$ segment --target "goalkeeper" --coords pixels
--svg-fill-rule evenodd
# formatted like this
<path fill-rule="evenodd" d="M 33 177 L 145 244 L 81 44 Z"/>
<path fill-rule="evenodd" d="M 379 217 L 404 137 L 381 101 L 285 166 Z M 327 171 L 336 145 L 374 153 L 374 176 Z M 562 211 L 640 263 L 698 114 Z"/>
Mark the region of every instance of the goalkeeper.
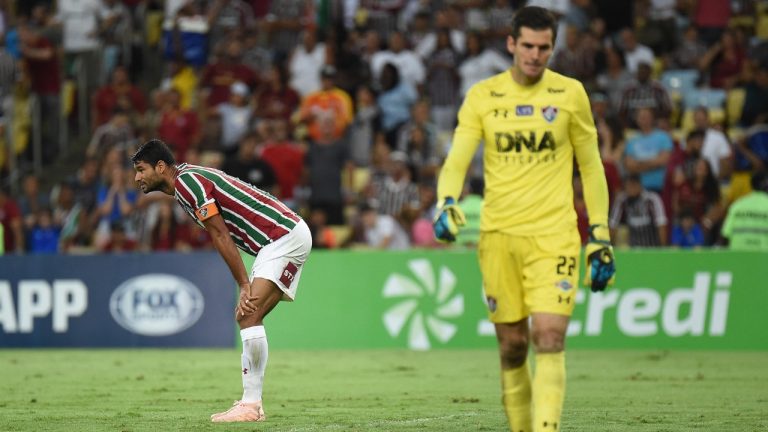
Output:
<path fill-rule="evenodd" d="M 500 350 L 503 405 L 512 431 L 560 431 L 565 385 L 565 334 L 575 303 L 578 283 L 580 243 L 573 203 L 572 177 L 574 156 L 582 176 L 590 225 L 590 239 L 586 249 L 586 284 L 594 291 L 601 291 L 613 280 L 614 260 L 607 227 L 608 197 L 605 177 L 598 150 L 596 133 L 586 92 L 579 82 L 556 73 L 546 67 L 555 42 L 556 22 L 547 10 L 537 7 L 523 7 L 515 16 L 506 46 L 515 59 L 511 69 L 474 85 L 469 91 L 460 110 L 452 146 L 440 174 L 438 184 L 438 209 L 434 224 L 435 237 L 443 241 L 453 241 L 464 220 L 456 201 L 475 150 L 482 140 L 485 186 L 478 256 L 490 320 L 494 323 Z M 531 375 L 527 353 L 532 341 L 536 373 Z"/>

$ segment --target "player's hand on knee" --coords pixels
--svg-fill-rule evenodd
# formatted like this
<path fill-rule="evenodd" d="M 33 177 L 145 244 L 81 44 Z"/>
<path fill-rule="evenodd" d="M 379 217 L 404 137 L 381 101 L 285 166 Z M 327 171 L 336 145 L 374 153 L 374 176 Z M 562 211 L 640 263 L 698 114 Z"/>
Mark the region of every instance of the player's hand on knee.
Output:
<path fill-rule="evenodd" d="M 466 219 L 464 213 L 452 197 L 446 197 L 442 206 L 440 206 L 433 222 L 433 227 L 435 238 L 440 241 L 445 242 L 454 242 L 461 226 L 466 225 Z"/>
<path fill-rule="evenodd" d="M 589 229 L 589 239 L 585 248 L 586 268 L 584 284 L 590 287 L 592 292 L 602 291 L 608 286 L 613 284 L 615 277 L 615 261 L 612 247 L 610 241 L 610 235 L 607 227 L 603 225 L 591 225 Z"/>
<path fill-rule="evenodd" d="M 241 290 L 238 302 L 237 309 L 239 316 L 243 316 L 248 314 L 255 313 L 258 308 L 258 304 L 257 303 L 258 297 L 250 295 L 247 291 Z"/>

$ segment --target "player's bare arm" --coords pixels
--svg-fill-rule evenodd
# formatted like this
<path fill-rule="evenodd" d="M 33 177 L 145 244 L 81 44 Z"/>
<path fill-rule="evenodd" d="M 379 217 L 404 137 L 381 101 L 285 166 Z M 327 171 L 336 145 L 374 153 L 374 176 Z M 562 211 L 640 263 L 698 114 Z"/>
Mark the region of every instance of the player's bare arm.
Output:
<path fill-rule="evenodd" d="M 252 296 L 250 292 L 250 282 L 244 265 L 237 248 L 230 236 L 222 216 L 217 214 L 206 219 L 202 222 L 210 235 L 214 246 L 227 264 L 240 289 L 240 295 L 237 310 L 238 316 L 242 316 L 256 311 L 255 302 L 257 298 Z"/>

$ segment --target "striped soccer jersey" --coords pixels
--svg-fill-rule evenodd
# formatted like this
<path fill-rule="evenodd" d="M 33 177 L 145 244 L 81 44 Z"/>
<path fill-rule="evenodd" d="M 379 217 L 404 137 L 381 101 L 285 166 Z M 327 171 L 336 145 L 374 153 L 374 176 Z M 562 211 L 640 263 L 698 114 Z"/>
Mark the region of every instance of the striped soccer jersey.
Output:
<path fill-rule="evenodd" d="M 251 255 L 257 255 L 260 249 L 280 238 L 292 230 L 300 220 L 300 217 L 272 195 L 219 170 L 184 163 L 179 165 L 175 181 L 175 199 L 182 207 L 199 225 L 203 226 L 202 221 L 218 213 L 222 216 L 232 239 L 238 248 Z"/>

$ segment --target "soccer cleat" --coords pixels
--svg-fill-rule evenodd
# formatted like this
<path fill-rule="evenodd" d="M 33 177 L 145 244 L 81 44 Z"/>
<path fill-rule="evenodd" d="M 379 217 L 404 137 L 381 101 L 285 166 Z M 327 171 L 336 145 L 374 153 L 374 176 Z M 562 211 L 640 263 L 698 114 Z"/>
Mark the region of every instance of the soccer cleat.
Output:
<path fill-rule="evenodd" d="M 243 422 L 264 421 L 266 418 L 261 402 L 249 403 L 239 401 L 235 401 L 232 407 L 228 410 L 224 412 L 214 414 L 210 417 L 212 422 Z"/>

